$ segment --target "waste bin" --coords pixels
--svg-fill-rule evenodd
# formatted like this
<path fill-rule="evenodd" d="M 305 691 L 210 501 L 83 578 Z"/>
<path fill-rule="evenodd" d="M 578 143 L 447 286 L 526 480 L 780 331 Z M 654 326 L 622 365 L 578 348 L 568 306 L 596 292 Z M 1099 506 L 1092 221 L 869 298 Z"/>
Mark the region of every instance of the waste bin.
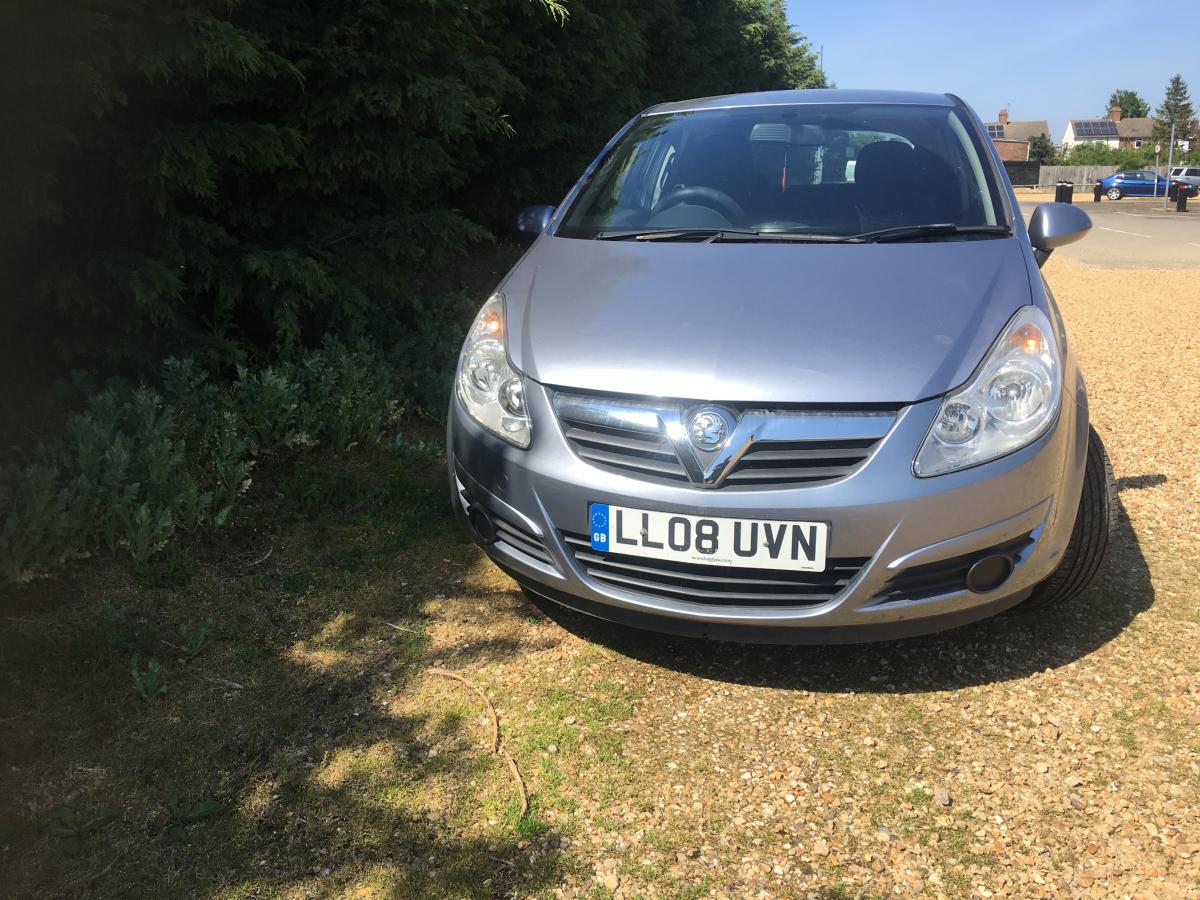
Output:
<path fill-rule="evenodd" d="M 1175 186 L 1176 194 L 1176 212 L 1187 212 L 1188 189 L 1186 185 L 1180 183 Z"/>
<path fill-rule="evenodd" d="M 1056 183 L 1055 202 L 1060 203 L 1067 203 L 1069 204 L 1073 202 L 1073 182 L 1067 181 L 1060 181 Z"/>
<path fill-rule="evenodd" d="M 1102 180 L 1098 179 L 1094 182 L 1093 191 L 1093 202 L 1097 203 L 1101 202 L 1104 191 Z"/>

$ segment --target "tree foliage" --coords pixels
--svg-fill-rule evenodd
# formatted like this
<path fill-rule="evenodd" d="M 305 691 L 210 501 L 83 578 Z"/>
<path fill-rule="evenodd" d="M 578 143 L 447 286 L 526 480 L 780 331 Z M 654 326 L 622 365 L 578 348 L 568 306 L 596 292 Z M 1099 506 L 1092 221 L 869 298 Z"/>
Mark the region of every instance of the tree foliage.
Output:
<path fill-rule="evenodd" d="M 14 369 L 48 358 L 102 368 L 148 368 L 175 352 L 226 368 L 257 354 L 317 344 L 326 333 L 402 337 L 430 317 L 415 288 L 421 278 L 465 246 L 504 226 L 519 203 L 557 199 L 620 123 L 653 101 L 739 90 L 813 86 L 822 82 L 806 44 L 787 25 L 782 0 L 329 0 L 8 0 L 0 11 L 0 106 L 8 136 L 0 147 L 0 268 L 9 298 L 0 326 L 23 339 L 5 361 Z"/>
<path fill-rule="evenodd" d="M 1077 166 L 1098 165 L 1110 165 L 1125 169 L 1139 169 L 1153 164 L 1153 147 L 1117 149 L 1100 142 L 1080 142 L 1070 146 L 1067 151 L 1056 160 L 1057 164 Z"/>
<path fill-rule="evenodd" d="M 1187 84 L 1180 75 L 1176 74 L 1170 78 L 1165 93 L 1163 102 L 1156 110 L 1155 139 L 1164 143 L 1170 140 L 1173 124 L 1175 129 L 1175 140 L 1187 140 L 1196 136 L 1191 133 L 1195 123 L 1195 111 L 1191 101 Z"/>
<path fill-rule="evenodd" d="M 1107 106 L 1101 115 L 1107 117 L 1112 107 L 1120 107 L 1122 118 L 1141 118 L 1150 116 L 1150 105 L 1143 97 L 1134 90 L 1128 89 L 1117 89 L 1110 95 Z"/>
<path fill-rule="evenodd" d="M 1045 134 L 1036 134 L 1029 140 L 1029 160 L 1045 164 L 1050 164 L 1056 155 L 1056 149 L 1052 141 Z"/>

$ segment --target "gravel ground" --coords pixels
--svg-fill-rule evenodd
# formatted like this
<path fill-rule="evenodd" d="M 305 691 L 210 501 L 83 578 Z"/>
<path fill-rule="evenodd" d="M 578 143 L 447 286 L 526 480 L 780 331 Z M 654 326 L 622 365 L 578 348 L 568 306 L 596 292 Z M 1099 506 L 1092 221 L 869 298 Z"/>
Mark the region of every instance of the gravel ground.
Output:
<path fill-rule="evenodd" d="M 1017 614 L 938 636 L 883 645 L 789 648 L 707 644 L 621 629 L 534 607 L 461 533 L 446 506 L 444 463 L 430 453 L 365 455 L 341 468 L 313 462 L 262 484 L 240 533 L 216 536 L 156 575 L 137 576 L 111 560 L 0 597 L 0 715 L 0 897 L 202 896 L 215 898 L 558 897 L 1200 897 L 1200 464 L 1200 272 L 1093 268 L 1059 253 L 1045 267 L 1088 378 L 1093 419 L 1111 454 L 1122 504 L 1111 553 L 1094 586 L 1075 603 L 1035 616 Z M 129 653 L 160 658 L 162 689 L 139 697 Z M 429 668 L 453 669 L 487 694 L 499 717 L 500 747 L 479 696 Z M 209 616 L 216 630 L 191 652 L 177 642 Z M 530 806 L 507 765 L 500 748 L 520 767 Z"/>
<path fill-rule="evenodd" d="M 1123 509 L 1112 552 L 1096 585 L 1074 605 L 1035 618 L 1015 616 L 936 637 L 868 647 L 794 649 L 704 645 L 601 626 L 562 614 L 539 620 L 507 579 L 481 561 L 468 579 L 491 602 L 465 612 L 453 598 L 428 608 L 442 646 L 485 640 L 519 643 L 527 652 L 493 660 L 477 644 L 462 661 L 497 700 L 506 732 L 529 751 L 521 761 L 552 829 L 529 845 L 530 853 L 563 852 L 575 866 L 558 895 L 789 896 L 1200 896 L 1200 600 L 1198 590 L 1200 464 L 1200 283 L 1196 272 L 1097 269 L 1058 257 L 1045 268 L 1087 375 L 1094 423 L 1108 444 Z M 587 725 L 563 714 L 562 697 L 594 697 L 601 683 L 624 699 Z M 558 698 L 553 729 L 532 725 L 551 694 Z M 608 753 L 596 754 L 596 735 L 614 740 Z"/>

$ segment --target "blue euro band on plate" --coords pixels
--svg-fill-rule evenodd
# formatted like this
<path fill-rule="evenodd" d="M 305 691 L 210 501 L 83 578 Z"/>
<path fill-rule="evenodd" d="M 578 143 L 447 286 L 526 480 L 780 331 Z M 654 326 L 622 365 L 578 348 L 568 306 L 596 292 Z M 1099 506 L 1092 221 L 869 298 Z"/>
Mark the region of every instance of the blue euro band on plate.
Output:
<path fill-rule="evenodd" d="M 589 530 L 592 549 L 600 551 L 609 551 L 609 504 L 593 503 L 589 507 Z"/>

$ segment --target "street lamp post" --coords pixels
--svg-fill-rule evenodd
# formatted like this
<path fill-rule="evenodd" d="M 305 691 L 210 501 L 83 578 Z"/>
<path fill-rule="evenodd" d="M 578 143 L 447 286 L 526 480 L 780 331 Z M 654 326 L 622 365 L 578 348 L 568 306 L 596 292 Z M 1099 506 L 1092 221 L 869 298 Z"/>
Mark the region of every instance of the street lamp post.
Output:
<path fill-rule="evenodd" d="M 1171 130 L 1170 143 L 1168 149 L 1168 187 L 1164 194 L 1164 198 L 1163 211 L 1167 210 L 1169 191 L 1169 175 L 1173 165 L 1173 153 L 1175 141 L 1175 123 L 1173 120 Z"/>

